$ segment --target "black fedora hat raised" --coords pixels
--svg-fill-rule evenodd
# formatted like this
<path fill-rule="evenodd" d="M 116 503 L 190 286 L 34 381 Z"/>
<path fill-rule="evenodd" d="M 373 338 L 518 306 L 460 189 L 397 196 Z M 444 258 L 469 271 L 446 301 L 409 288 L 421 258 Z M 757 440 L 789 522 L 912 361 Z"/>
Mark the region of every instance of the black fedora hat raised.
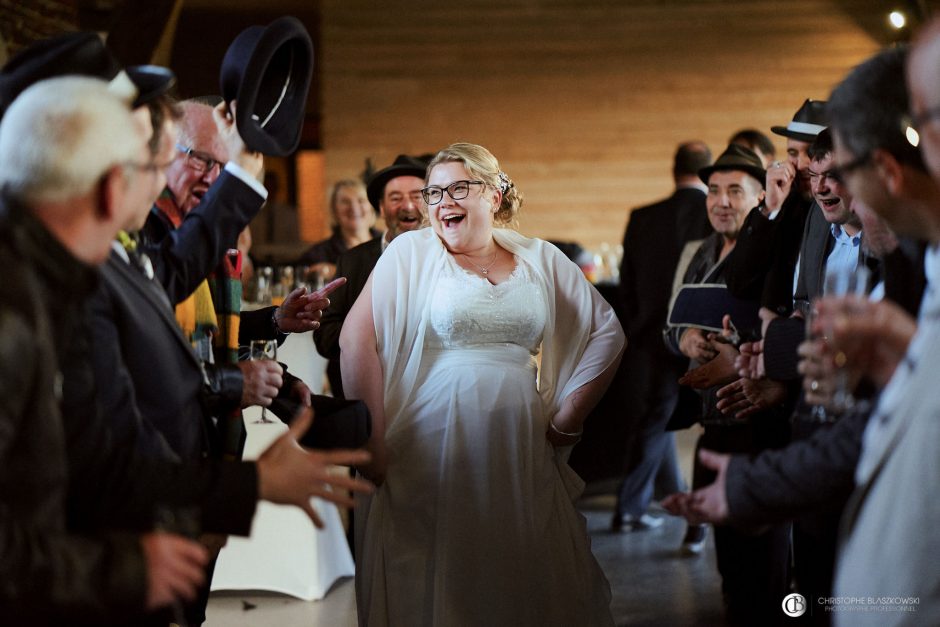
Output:
<path fill-rule="evenodd" d="M 285 156 L 293 152 L 299 145 L 309 89 L 312 77 L 314 58 L 313 45 L 307 30 L 297 18 L 285 15 L 266 26 L 251 26 L 238 35 L 229 47 L 224 57 L 220 75 L 221 92 L 226 103 L 236 99 L 236 124 L 242 138 L 249 149 L 273 156 Z"/>
<path fill-rule="evenodd" d="M 826 101 L 807 99 L 796 113 L 791 121 L 786 127 L 780 126 L 771 127 L 772 132 L 779 135 L 806 142 L 814 141 L 819 132 L 828 127 L 828 119 L 826 111 Z"/>
<path fill-rule="evenodd" d="M 175 83 L 175 74 L 166 68 L 155 66 L 133 66 L 123 72 L 119 63 L 95 32 L 73 32 L 38 41 L 29 46 L 10 59 L 0 72 L 0 116 L 19 94 L 34 83 L 50 78 L 68 75 L 85 75 L 111 81 L 116 92 L 127 96 L 133 107 L 138 107 L 167 92 Z"/>
<path fill-rule="evenodd" d="M 762 187 L 765 186 L 766 172 L 759 157 L 751 149 L 732 143 L 718 158 L 713 165 L 700 169 L 698 173 L 701 180 L 707 185 L 710 175 L 716 171 L 727 171 L 731 170 L 742 171 L 750 175 L 759 181 Z"/>
<path fill-rule="evenodd" d="M 426 174 L 428 161 L 423 159 L 402 154 L 396 158 L 392 165 L 376 172 L 371 176 L 367 184 L 367 196 L 375 211 L 378 212 L 380 208 L 379 204 L 384 194 L 385 186 L 391 179 L 401 176 L 413 176 L 424 179 Z"/>

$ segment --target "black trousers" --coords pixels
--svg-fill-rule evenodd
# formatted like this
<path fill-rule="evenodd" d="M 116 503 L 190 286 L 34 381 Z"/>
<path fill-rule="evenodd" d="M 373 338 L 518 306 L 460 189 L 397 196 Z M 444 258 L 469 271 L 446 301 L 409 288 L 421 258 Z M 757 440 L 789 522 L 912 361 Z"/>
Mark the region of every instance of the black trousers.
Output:
<path fill-rule="evenodd" d="M 780 524 L 764 529 L 759 533 L 750 533 L 728 526 L 715 526 L 715 543 L 718 570 L 722 577 L 722 593 L 729 625 L 746 627 L 782 624 L 786 617 L 780 608 L 784 598 L 789 592 L 789 552 L 790 524 Z M 698 449 L 703 448 L 724 453 L 754 453 L 777 443 L 783 445 L 786 439 L 784 430 L 777 431 L 773 424 L 762 424 L 755 421 L 772 420 L 758 415 L 753 423 L 741 425 L 706 425 L 704 434 L 698 440 L 692 486 L 696 489 L 713 483 L 716 477 L 715 473 L 701 465 L 698 460 Z"/>

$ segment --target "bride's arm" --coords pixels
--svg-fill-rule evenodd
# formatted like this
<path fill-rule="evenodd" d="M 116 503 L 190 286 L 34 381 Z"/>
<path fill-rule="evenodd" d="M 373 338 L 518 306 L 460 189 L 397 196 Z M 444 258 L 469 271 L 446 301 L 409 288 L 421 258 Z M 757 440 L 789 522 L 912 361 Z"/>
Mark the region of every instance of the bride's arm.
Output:
<path fill-rule="evenodd" d="M 580 438 L 583 428 L 583 424 L 591 410 L 597 405 L 611 383 L 617 371 L 623 351 L 599 376 L 575 390 L 565 398 L 559 411 L 552 417 L 547 434 L 548 440 L 555 446 L 567 446 L 575 444 Z"/>
<path fill-rule="evenodd" d="M 369 465 L 359 467 L 359 471 L 378 486 L 383 482 L 387 464 L 385 449 L 384 382 L 383 369 L 378 355 L 372 304 L 372 276 L 370 276 L 359 297 L 354 304 L 344 322 L 340 337 L 342 377 L 344 392 L 348 399 L 358 399 L 364 401 L 371 415 L 372 425 L 371 437 L 366 447 L 372 454 L 372 460 Z"/>

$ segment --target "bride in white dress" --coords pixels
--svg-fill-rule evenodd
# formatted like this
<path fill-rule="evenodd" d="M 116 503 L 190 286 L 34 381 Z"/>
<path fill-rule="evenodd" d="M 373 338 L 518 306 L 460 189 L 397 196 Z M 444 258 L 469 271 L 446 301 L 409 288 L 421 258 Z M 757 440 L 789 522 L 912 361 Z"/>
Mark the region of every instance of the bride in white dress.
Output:
<path fill-rule="evenodd" d="M 432 228 L 398 236 L 384 253 L 345 322 L 341 338 L 343 378 L 347 397 L 364 399 L 373 416 L 372 465 L 359 469 L 380 487 L 357 511 L 357 601 L 360 625 L 372 627 L 584 626 L 611 625 L 609 586 L 591 552 L 584 520 L 572 504 L 584 485 L 565 461 L 586 417 L 610 383 L 624 345 L 623 332 L 611 309 L 575 266 L 551 244 L 493 226 L 512 222 L 522 197 L 485 147 L 456 143 L 438 154 L 430 164 L 425 194 Z"/>

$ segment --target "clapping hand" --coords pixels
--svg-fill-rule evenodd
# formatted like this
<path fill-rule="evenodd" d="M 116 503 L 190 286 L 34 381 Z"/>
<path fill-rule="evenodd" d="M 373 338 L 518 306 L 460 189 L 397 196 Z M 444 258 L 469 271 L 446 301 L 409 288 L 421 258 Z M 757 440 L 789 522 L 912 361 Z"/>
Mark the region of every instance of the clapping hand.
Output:
<path fill-rule="evenodd" d="M 707 339 L 705 332 L 697 328 L 688 328 L 682 333 L 679 343 L 679 349 L 685 356 L 700 363 L 704 363 L 710 360 L 716 356 L 717 351 L 712 342 Z"/>
<path fill-rule="evenodd" d="M 717 390 L 718 401 L 716 407 L 722 414 L 732 415 L 736 418 L 741 419 L 784 402 L 786 398 L 786 386 L 781 383 L 767 379 L 758 380 L 747 378 L 741 378 Z"/>
<path fill-rule="evenodd" d="M 763 340 L 758 341 L 743 343 L 739 346 L 740 354 L 735 362 L 735 367 L 737 368 L 739 376 L 750 379 L 763 379 L 766 375 L 763 351 Z"/>
<path fill-rule="evenodd" d="M 715 351 L 715 356 L 706 363 L 688 372 L 679 379 L 680 385 L 686 385 L 696 389 L 705 389 L 719 385 L 724 385 L 736 379 L 738 375 L 735 366 L 735 362 L 738 355 L 737 349 L 731 344 L 715 340 L 714 334 L 710 334 L 709 339 Z"/>

